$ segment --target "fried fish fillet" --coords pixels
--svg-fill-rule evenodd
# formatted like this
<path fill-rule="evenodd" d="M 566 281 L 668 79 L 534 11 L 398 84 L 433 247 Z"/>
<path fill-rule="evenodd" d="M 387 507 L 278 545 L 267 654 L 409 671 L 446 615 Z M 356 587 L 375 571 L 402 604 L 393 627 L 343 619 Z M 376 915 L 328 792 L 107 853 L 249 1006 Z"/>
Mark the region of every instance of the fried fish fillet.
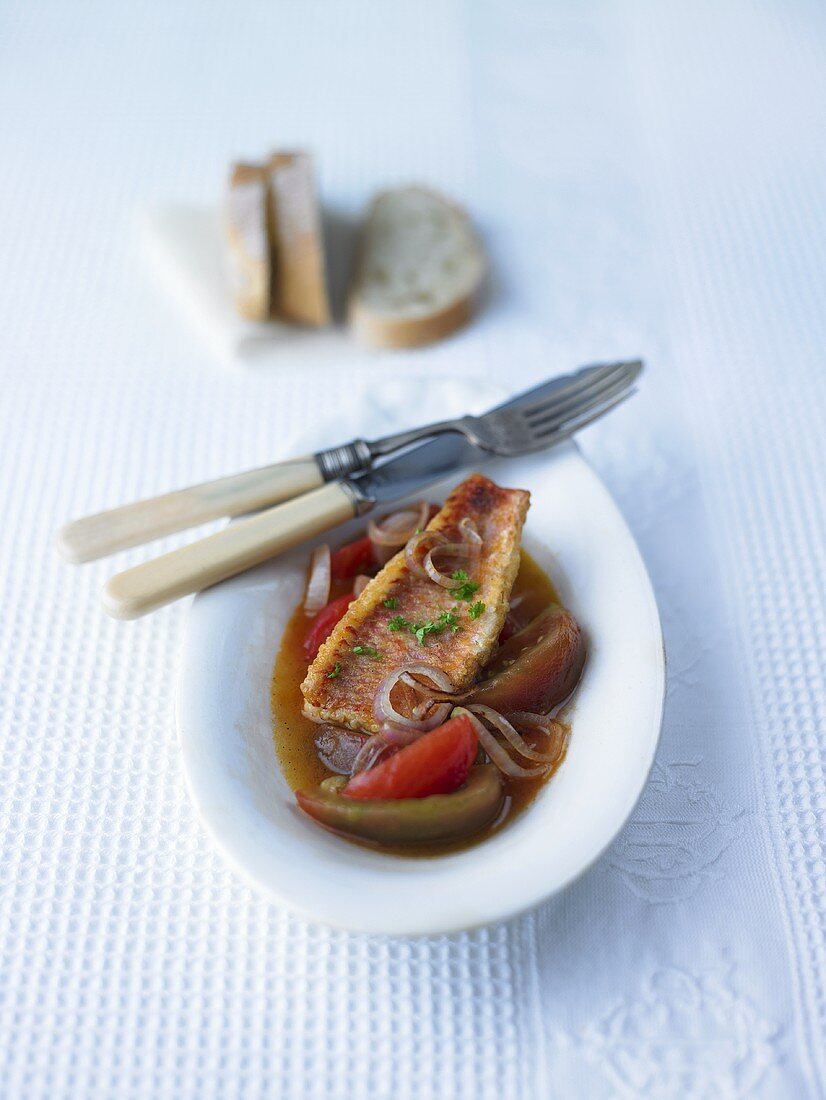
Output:
<path fill-rule="evenodd" d="M 502 488 L 477 473 L 458 485 L 426 529 L 443 532 L 453 541 L 462 541 L 457 525 L 466 517 L 473 521 L 482 539 L 480 555 L 467 569 L 471 581 L 480 587 L 465 601 L 428 578 L 416 575 L 406 564 L 404 550 L 394 556 L 356 599 L 321 648 L 301 685 L 305 714 L 312 719 L 373 733 L 380 728 L 373 714 L 373 701 L 385 675 L 410 662 L 426 662 L 445 672 L 458 692 L 470 686 L 494 649 L 508 609 L 510 593 L 519 568 L 521 532 L 531 495 L 526 491 Z M 451 626 L 424 635 L 422 643 L 408 627 L 390 629 L 391 622 L 414 624 L 437 623 L 445 611 L 454 615 Z M 485 609 L 473 620 L 469 608 L 481 601 Z"/>

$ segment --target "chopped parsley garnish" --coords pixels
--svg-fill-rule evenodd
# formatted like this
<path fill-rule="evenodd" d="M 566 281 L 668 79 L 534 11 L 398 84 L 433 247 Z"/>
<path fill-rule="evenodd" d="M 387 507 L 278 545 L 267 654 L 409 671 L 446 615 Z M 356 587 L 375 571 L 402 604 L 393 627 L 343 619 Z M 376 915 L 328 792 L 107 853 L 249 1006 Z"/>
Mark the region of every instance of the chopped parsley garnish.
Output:
<path fill-rule="evenodd" d="M 335 679 L 339 677 L 342 670 L 342 666 L 340 662 L 336 662 L 334 667 L 331 671 L 327 673 L 327 679 Z"/>
<path fill-rule="evenodd" d="M 455 611 L 442 611 L 438 619 L 414 624 L 412 631 L 421 645 L 425 645 L 425 638 L 432 634 L 438 634 L 448 629 L 454 634 L 461 629 Z"/>
<path fill-rule="evenodd" d="M 477 583 L 470 581 L 466 571 L 460 569 L 452 572 L 452 579 L 457 582 L 457 586 L 449 590 L 454 597 L 468 602 L 481 586 Z"/>
<path fill-rule="evenodd" d="M 408 631 L 416 637 L 420 644 L 424 646 L 427 636 L 441 633 L 448 629 L 455 633 L 461 629 L 455 609 L 442 611 L 436 620 L 413 622 L 400 615 L 388 621 L 388 629 L 393 632 Z"/>
<path fill-rule="evenodd" d="M 480 601 L 477 601 L 468 607 L 468 613 L 471 619 L 474 620 L 478 618 L 484 611 L 486 606 L 484 602 Z"/>
<path fill-rule="evenodd" d="M 389 609 L 395 609 L 397 605 L 398 601 L 396 597 L 391 597 L 383 601 L 384 606 Z"/>
<path fill-rule="evenodd" d="M 381 659 L 381 654 L 375 647 L 367 645 L 358 645 L 353 648 L 352 652 L 359 656 L 365 656 L 375 660 Z"/>

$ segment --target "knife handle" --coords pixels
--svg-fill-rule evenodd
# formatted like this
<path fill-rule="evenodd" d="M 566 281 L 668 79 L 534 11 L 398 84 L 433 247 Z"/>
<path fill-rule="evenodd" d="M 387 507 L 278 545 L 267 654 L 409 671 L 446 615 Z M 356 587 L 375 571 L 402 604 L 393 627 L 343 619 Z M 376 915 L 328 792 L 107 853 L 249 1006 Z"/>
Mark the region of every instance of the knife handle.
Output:
<path fill-rule="evenodd" d="M 69 523 L 58 532 L 57 545 L 64 557 L 74 563 L 87 562 L 218 518 L 231 517 L 279 503 L 319 487 L 325 481 L 313 455 L 295 459 L 207 482 L 88 516 Z"/>
<path fill-rule="evenodd" d="M 217 583 L 261 563 L 334 526 L 354 517 L 360 509 L 356 499 L 341 482 L 334 482 L 238 522 L 214 534 L 113 576 L 103 588 L 103 604 L 108 614 L 119 619 L 135 619 L 173 601 Z"/>

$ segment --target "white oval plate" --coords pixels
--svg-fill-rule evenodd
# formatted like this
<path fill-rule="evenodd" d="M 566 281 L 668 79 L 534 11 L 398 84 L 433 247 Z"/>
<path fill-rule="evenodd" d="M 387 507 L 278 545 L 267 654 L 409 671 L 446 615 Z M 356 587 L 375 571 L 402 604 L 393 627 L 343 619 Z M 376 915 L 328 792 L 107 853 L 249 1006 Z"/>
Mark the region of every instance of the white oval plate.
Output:
<path fill-rule="evenodd" d="M 200 594 L 193 604 L 179 683 L 178 722 L 188 784 L 204 823 L 229 860 L 261 891 L 306 917 L 353 931 L 417 935 L 458 931 L 513 916 L 562 890 L 587 869 L 616 837 L 638 800 L 652 764 L 660 731 L 664 692 L 664 656 L 659 618 L 650 582 L 633 538 L 604 486 L 572 443 L 547 454 L 484 464 L 484 472 L 504 485 L 530 489 L 532 495 L 524 546 L 544 566 L 587 633 L 590 654 L 572 711 L 572 737 L 566 761 L 530 807 L 500 833 L 467 851 L 435 858 L 399 858 L 364 849 L 324 831 L 299 811 L 275 756 L 269 698 L 273 664 L 285 623 L 302 595 L 308 552 L 306 547 Z M 426 493 L 439 500 L 461 477 Z M 336 532 L 343 539 L 363 526 L 362 520 Z"/>

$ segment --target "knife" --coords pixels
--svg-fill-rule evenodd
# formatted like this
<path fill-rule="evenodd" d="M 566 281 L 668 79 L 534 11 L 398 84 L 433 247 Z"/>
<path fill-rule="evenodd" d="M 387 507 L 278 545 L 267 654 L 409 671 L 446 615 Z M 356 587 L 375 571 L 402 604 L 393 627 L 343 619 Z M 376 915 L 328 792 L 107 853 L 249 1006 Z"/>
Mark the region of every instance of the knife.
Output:
<path fill-rule="evenodd" d="M 462 433 L 480 448 L 499 454 L 523 453 L 526 449 L 524 436 L 531 433 L 527 408 L 522 414 L 507 411 L 510 402 L 477 417 L 469 416 L 424 425 L 372 440 L 360 438 L 310 454 L 187 487 L 92 514 L 67 523 L 57 532 L 56 545 L 63 557 L 75 564 L 91 561 L 216 519 L 247 515 L 304 494 L 328 482 L 365 473 L 384 459 L 417 443 L 445 433 Z M 586 389 L 601 399 L 615 387 L 623 388 L 641 365 L 636 361 L 589 366 L 522 395 L 545 406 L 559 389 L 565 389 L 566 408 Z M 544 449 L 547 420 L 542 418 L 536 446 Z"/>
<path fill-rule="evenodd" d="M 134 619 L 253 567 L 329 529 L 380 506 L 404 498 L 445 477 L 490 457 L 458 434 L 440 436 L 415 445 L 397 457 L 389 458 L 366 472 L 337 479 L 287 501 L 235 522 L 221 531 L 115 575 L 103 586 L 103 608 L 117 619 Z M 570 383 L 570 376 L 563 376 L 544 383 L 497 406 L 495 410 L 518 409 L 551 397 Z M 585 423 L 608 410 L 635 391 L 629 386 Z M 549 447 L 585 425 L 579 422 L 571 430 L 559 429 L 549 441 Z"/>

